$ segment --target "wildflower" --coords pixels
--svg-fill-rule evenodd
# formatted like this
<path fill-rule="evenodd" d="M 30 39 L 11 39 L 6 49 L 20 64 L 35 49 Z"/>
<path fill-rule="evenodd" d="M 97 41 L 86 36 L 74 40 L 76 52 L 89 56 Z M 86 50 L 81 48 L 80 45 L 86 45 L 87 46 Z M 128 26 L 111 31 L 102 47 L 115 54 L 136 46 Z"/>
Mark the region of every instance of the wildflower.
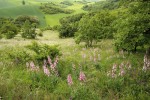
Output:
<path fill-rule="evenodd" d="M 114 64 L 112 70 L 115 71 L 117 70 L 117 64 Z"/>
<path fill-rule="evenodd" d="M 36 68 L 34 62 L 30 62 L 30 65 L 31 71 L 35 71 Z"/>
<path fill-rule="evenodd" d="M 96 58 L 95 56 L 93 60 L 94 60 L 94 61 L 95 63 L 97 59 Z"/>
<path fill-rule="evenodd" d="M 79 80 L 81 81 L 85 81 L 86 78 L 84 73 L 80 71 Z"/>
<path fill-rule="evenodd" d="M 125 70 L 123 69 L 121 69 L 119 75 L 119 76 L 123 76 L 125 74 Z"/>
<path fill-rule="evenodd" d="M 115 71 L 112 70 L 111 76 L 112 78 L 116 78 L 116 74 Z"/>
<path fill-rule="evenodd" d="M 113 64 L 113 66 L 110 74 L 110 72 L 110 70 L 107 74 L 107 76 L 110 76 L 111 75 L 112 78 L 115 78 L 116 77 L 117 65 L 118 64 Z"/>
<path fill-rule="evenodd" d="M 44 73 L 48 76 L 50 76 L 50 72 L 48 68 L 44 65 L 43 67 Z"/>
<path fill-rule="evenodd" d="M 123 67 L 124 65 L 124 63 L 121 63 L 120 67 L 119 65 L 120 71 L 119 76 L 123 76 L 125 73 L 125 71 Z"/>
<path fill-rule="evenodd" d="M 52 61 L 50 57 L 51 56 L 46 57 L 48 58 L 48 62 L 51 66 L 52 65 Z"/>
<path fill-rule="evenodd" d="M 131 69 L 131 63 L 128 61 L 126 65 L 126 67 L 128 70 Z"/>
<path fill-rule="evenodd" d="M 73 83 L 72 78 L 70 73 L 67 77 L 67 81 L 69 86 L 71 86 Z"/>
<path fill-rule="evenodd" d="M 33 68 L 35 67 L 34 62 L 30 62 L 30 67 Z"/>
<path fill-rule="evenodd" d="M 147 55 L 145 55 L 144 58 L 144 62 L 143 71 L 145 71 L 149 69 L 150 69 L 150 60 L 149 60 Z"/>

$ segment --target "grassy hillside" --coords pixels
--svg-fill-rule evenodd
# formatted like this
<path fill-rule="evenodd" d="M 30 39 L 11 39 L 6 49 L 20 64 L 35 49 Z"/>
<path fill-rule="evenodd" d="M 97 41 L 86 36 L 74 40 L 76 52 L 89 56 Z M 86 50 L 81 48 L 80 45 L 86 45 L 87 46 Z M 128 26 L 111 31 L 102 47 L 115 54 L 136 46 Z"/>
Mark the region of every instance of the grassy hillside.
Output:
<path fill-rule="evenodd" d="M 46 23 L 51 26 L 58 25 L 59 25 L 59 19 L 63 17 L 70 16 L 74 14 L 76 14 L 85 12 L 85 11 L 81 9 L 83 5 L 84 4 L 75 3 L 73 4 L 75 5 L 69 6 L 65 9 L 73 9 L 75 12 L 71 14 L 60 14 L 48 15 L 44 16 L 46 17 Z"/>
<path fill-rule="evenodd" d="M 26 2 L 26 5 L 22 5 L 20 1 L 18 0 L 11 0 L 13 1 L 6 0 L 2 1 L 4 0 L 0 0 L 0 17 L 10 17 L 14 18 L 20 15 L 28 15 L 37 16 L 40 20 L 41 26 L 45 26 L 46 24 L 44 17 L 44 14 L 39 10 L 37 5 L 31 4 L 30 2 Z"/>
<path fill-rule="evenodd" d="M 0 17 L 10 17 L 14 18 L 20 15 L 29 15 L 36 16 L 40 19 L 41 25 L 42 26 L 51 25 L 49 26 L 59 25 L 59 20 L 60 18 L 72 15 L 72 14 L 58 14 L 50 15 L 46 15 L 41 12 L 38 7 L 40 6 L 40 3 L 53 2 L 58 4 L 63 1 L 69 1 L 73 3 L 75 5 L 69 6 L 65 9 L 72 9 L 76 11 L 73 14 L 81 13 L 82 12 L 86 12 L 81 9 L 84 4 L 78 3 L 79 2 L 74 2 L 75 0 L 28 0 L 28 1 L 26 0 L 26 2 L 25 6 L 22 5 L 22 1 L 20 0 L 0 0 Z M 83 1 L 81 0 L 76 0 L 78 1 Z M 93 0 L 88 0 L 91 1 Z"/>

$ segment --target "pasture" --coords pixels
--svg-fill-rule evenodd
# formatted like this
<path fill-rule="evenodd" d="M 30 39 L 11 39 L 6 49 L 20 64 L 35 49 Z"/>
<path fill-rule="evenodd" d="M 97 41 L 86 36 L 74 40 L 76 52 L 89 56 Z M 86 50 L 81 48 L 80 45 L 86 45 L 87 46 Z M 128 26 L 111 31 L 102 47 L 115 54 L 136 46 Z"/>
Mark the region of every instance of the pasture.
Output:
<path fill-rule="evenodd" d="M 64 0 L 56 0 L 58 1 L 54 0 L 32 0 L 26 1 L 26 4 L 24 5 L 22 5 L 22 1 L 18 0 L 10 0 L 12 1 L 7 0 L 3 1 L 4 0 L 0 0 L 0 17 L 10 17 L 15 18 L 20 15 L 29 15 L 36 16 L 38 17 L 40 21 L 41 27 L 45 27 L 47 25 L 53 26 L 55 25 L 59 25 L 59 19 L 63 17 L 69 16 L 75 14 L 84 12 L 86 12 L 81 9 L 84 4 L 77 3 L 72 0 L 68 0 L 71 2 L 73 2 L 74 5 L 68 7 L 65 9 L 72 9 L 76 11 L 72 14 L 58 14 L 50 15 L 44 14 L 44 13 L 40 11 L 39 7 L 41 3 L 53 2 L 57 4 L 58 4 Z"/>

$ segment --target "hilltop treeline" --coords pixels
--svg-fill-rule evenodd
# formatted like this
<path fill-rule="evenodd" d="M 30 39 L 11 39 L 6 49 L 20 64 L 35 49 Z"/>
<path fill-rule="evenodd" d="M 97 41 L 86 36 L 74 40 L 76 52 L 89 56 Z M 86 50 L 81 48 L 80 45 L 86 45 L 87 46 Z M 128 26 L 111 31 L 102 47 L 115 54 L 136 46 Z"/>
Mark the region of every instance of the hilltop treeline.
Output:
<path fill-rule="evenodd" d="M 52 3 L 41 3 L 40 8 L 42 11 L 43 12 L 46 14 L 56 14 L 61 13 L 70 14 L 74 12 L 74 10 L 68 9 L 66 9 L 62 7 L 60 7 L 60 5 L 55 4 L 51 2 Z M 66 4 L 66 3 L 65 2 L 65 4 Z"/>
<path fill-rule="evenodd" d="M 83 41 L 86 43 L 86 46 L 91 46 L 96 43 L 102 40 L 103 39 L 113 39 L 114 41 L 114 46 L 115 46 L 117 50 L 124 49 L 122 50 L 132 51 L 136 51 L 138 47 L 139 48 L 142 48 L 146 46 L 146 47 L 150 45 L 150 13 L 149 15 L 150 9 L 150 1 L 146 0 L 135 0 L 131 1 L 117 0 L 107 0 L 105 1 L 101 1 L 94 4 L 84 6 L 83 9 L 88 11 L 90 12 L 84 15 L 83 15 L 81 19 L 77 22 L 76 26 L 72 25 L 70 29 L 74 29 L 74 27 L 79 27 L 73 32 L 77 32 L 71 36 L 75 36 L 76 43 L 79 43 Z M 70 32 L 67 32 L 68 28 L 64 28 L 63 27 L 66 27 L 67 21 L 66 22 L 62 24 L 61 20 L 60 19 L 61 25 L 61 29 L 64 29 L 64 37 L 70 36 Z M 62 35 L 62 30 L 61 30 L 60 31 L 60 35 Z M 67 18 L 62 18 L 65 19 L 69 21 L 69 19 Z"/>
<path fill-rule="evenodd" d="M 14 19 L 12 18 L 1 17 L 0 20 L 0 37 L 2 38 L 4 37 L 8 39 L 15 37 L 19 32 L 23 38 L 34 38 L 36 37 L 35 28 L 38 27 L 39 23 L 39 19 L 35 16 L 21 15 Z"/>

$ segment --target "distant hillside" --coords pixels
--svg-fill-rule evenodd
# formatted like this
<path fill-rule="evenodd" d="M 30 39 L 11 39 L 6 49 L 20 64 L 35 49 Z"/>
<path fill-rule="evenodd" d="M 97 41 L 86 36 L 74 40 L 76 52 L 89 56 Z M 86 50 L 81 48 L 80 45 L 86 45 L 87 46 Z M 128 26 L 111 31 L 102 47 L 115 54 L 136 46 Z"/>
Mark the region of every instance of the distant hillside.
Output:
<path fill-rule="evenodd" d="M 20 15 L 28 15 L 37 16 L 40 20 L 40 25 L 42 26 L 46 26 L 46 23 L 44 18 L 44 14 L 38 9 L 38 5 L 33 4 L 32 1 L 32 0 L 30 1 L 32 2 L 26 2 L 26 4 L 24 5 L 22 5 L 22 1 L 16 0 L 10 0 L 12 1 L 6 0 L 0 0 L 0 17 L 10 17 L 14 18 Z"/>
<path fill-rule="evenodd" d="M 65 1 L 69 1 L 75 4 L 72 5 L 72 6 L 67 7 L 67 9 L 72 9 L 76 11 L 72 14 L 75 14 L 84 12 L 86 12 L 81 9 L 84 4 L 75 3 L 75 2 L 76 1 L 85 1 L 83 0 L 29 0 L 25 0 L 25 5 L 22 4 L 22 0 L 0 0 L 0 17 L 10 17 L 14 18 L 20 15 L 29 15 L 36 16 L 38 17 L 40 21 L 40 25 L 43 26 L 49 25 L 51 26 L 58 25 L 59 23 L 59 19 L 63 17 L 73 15 L 71 14 L 63 14 L 49 15 L 42 13 L 40 9 L 39 8 L 39 7 L 41 4 L 42 3 L 52 2 L 60 4 L 58 3 Z M 100 1 L 100 0 L 84 0 L 86 1 L 91 2 Z"/>

